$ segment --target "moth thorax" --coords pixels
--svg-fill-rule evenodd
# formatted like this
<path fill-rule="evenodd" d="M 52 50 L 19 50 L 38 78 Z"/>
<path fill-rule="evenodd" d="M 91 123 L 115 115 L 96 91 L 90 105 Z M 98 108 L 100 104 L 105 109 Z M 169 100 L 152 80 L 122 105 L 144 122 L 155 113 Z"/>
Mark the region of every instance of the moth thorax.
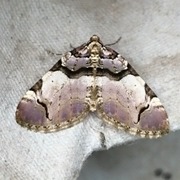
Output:
<path fill-rule="evenodd" d="M 90 61 L 91 67 L 97 68 L 98 66 L 99 68 L 100 62 L 100 54 L 101 48 L 100 50 L 99 44 L 97 44 L 95 43 L 90 50 Z"/>

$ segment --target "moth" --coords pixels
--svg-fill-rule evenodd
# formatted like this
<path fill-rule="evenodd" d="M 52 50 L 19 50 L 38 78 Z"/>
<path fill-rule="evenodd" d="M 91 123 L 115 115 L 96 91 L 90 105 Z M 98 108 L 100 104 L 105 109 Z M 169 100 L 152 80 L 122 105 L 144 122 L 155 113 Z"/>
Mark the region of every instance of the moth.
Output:
<path fill-rule="evenodd" d="M 139 135 L 142 137 L 156 138 L 168 133 L 169 127 L 168 117 L 166 112 L 158 97 L 155 94 L 124 57 L 109 47 L 105 46 L 97 35 L 93 35 L 88 42 L 64 54 L 58 62 L 31 88 L 27 91 L 18 104 L 16 112 L 16 120 L 18 124 L 31 130 L 45 132 L 51 132 L 60 130 L 71 127 L 78 123 L 82 122 L 85 117 L 90 113 L 94 113 L 101 119 L 117 128 L 135 135 Z"/>

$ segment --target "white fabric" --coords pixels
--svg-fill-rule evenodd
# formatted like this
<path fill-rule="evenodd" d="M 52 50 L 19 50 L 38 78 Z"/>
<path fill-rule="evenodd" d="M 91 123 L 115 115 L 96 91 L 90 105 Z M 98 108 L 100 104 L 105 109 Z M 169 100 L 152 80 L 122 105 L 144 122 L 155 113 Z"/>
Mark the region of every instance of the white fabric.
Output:
<path fill-rule="evenodd" d="M 180 101 L 179 94 L 180 83 L 179 82 L 180 73 L 179 69 L 180 65 L 179 56 L 180 42 L 180 20 L 178 15 L 180 4 L 178 0 L 172 1 L 165 0 L 145 1 L 132 1 L 128 0 L 120 1 L 84 1 L 79 0 L 75 1 L 51 0 L 36 1 L 28 0 L 16 0 L 10 1 L 2 0 L 0 8 L 0 78 L 0 87 L 1 93 L 0 100 L 1 104 L 0 109 L 0 179 L 31 180 L 55 179 L 68 180 L 77 179 L 84 161 L 93 151 L 102 149 L 102 147 L 110 148 L 115 145 L 119 145 L 126 142 L 135 140 L 136 138 L 116 129 L 94 117 L 90 116 L 81 123 L 69 129 L 61 131 L 56 133 L 46 134 L 32 132 L 20 127 L 15 121 L 15 114 L 16 106 L 20 99 L 31 86 L 56 63 L 59 58 L 47 52 L 62 53 L 69 50 L 70 43 L 75 47 L 85 42 L 94 34 L 99 35 L 104 43 L 110 43 L 122 36 L 121 42 L 112 47 L 126 57 L 157 94 L 168 111 L 172 131 L 180 128 L 179 117 L 179 105 Z"/>

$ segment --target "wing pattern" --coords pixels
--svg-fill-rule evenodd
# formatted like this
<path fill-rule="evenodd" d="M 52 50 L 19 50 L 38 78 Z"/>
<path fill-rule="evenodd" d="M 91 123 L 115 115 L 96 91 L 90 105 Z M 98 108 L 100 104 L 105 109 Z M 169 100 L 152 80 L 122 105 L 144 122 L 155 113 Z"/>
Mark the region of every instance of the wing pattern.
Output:
<path fill-rule="evenodd" d="M 112 49 L 103 45 L 99 37 L 95 35 L 93 35 L 88 42 L 76 48 L 62 56 L 62 58 L 23 96 L 17 107 L 16 116 L 16 120 L 21 125 L 35 131 L 50 132 L 68 128 L 82 121 L 90 112 L 94 113 L 103 120 L 118 128 L 135 135 L 139 135 L 142 137 L 159 137 L 169 132 L 169 124 L 167 114 L 159 99 L 144 81 L 132 67 L 125 58 Z"/>

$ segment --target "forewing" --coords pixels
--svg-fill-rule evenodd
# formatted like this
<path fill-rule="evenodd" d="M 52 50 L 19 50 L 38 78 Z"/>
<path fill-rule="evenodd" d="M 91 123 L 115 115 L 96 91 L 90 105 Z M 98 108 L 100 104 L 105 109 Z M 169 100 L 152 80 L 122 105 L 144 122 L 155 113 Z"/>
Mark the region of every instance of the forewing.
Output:
<path fill-rule="evenodd" d="M 132 134 L 139 134 L 143 137 L 158 137 L 162 135 L 167 133 L 169 129 L 169 126 L 167 114 L 159 99 L 158 99 L 154 93 L 144 81 L 128 63 L 126 70 L 121 73 L 118 81 L 114 80 L 110 80 L 109 78 L 105 77 L 99 79 L 100 92 L 102 101 L 97 108 L 97 112 L 100 117 L 106 121 L 112 124 L 121 129 L 128 131 Z"/>
<path fill-rule="evenodd" d="M 89 111 L 89 108 L 85 101 L 87 84 L 84 76 L 76 79 L 69 79 L 65 74 L 58 70 L 56 71 L 50 71 L 43 76 L 41 80 L 40 80 L 29 90 L 27 92 L 23 97 L 18 105 L 16 113 L 16 119 L 18 123 L 32 130 L 39 131 L 49 132 L 58 130 L 70 127 L 84 119 Z"/>

